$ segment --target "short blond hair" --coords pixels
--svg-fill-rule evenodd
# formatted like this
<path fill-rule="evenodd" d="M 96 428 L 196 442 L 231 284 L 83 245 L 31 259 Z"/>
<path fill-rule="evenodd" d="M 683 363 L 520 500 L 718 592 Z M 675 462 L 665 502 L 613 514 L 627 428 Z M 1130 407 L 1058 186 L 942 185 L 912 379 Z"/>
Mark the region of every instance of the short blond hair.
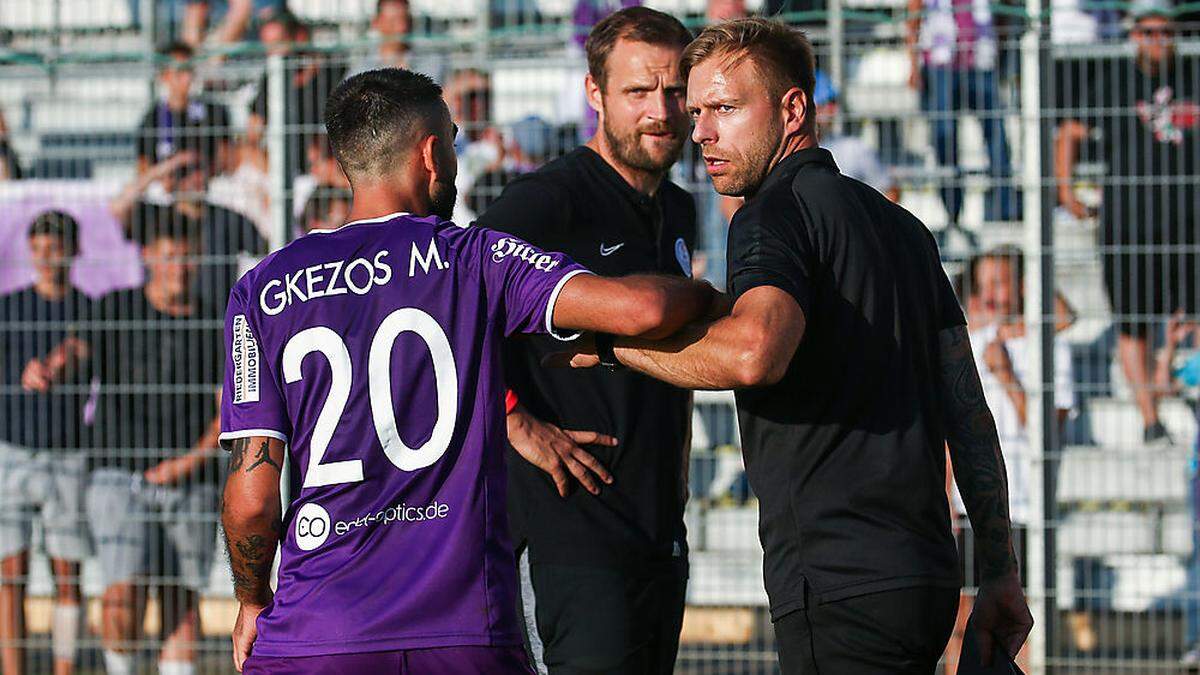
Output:
<path fill-rule="evenodd" d="M 685 78 L 694 66 L 713 57 L 748 57 L 776 89 L 772 94 L 779 95 L 793 87 L 799 87 L 811 103 L 815 82 L 815 58 L 812 46 L 805 33 L 774 20 L 756 17 L 730 20 L 706 28 L 686 48 L 682 57 L 682 71 Z"/>

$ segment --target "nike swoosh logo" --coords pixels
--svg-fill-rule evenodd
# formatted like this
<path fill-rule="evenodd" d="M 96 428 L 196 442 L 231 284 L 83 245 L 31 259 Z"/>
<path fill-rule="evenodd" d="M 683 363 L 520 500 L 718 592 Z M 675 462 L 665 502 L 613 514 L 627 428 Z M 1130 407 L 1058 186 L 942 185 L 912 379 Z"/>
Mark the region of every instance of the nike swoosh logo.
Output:
<path fill-rule="evenodd" d="M 611 246 L 606 246 L 601 242 L 600 249 L 600 255 L 606 257 L 611 255 L 624 246 L 625 244 L 624 242 Z"/>

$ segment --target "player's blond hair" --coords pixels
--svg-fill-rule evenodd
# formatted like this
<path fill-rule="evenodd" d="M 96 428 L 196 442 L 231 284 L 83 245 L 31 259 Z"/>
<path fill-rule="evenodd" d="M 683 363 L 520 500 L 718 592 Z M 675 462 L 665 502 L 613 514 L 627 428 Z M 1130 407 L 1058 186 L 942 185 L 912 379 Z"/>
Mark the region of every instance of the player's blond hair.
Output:
<path fill-rule="evenodd" d="M 682 70 L 685 78 L 694 66 L 711 58 L 749 58 L 772 88 L 772 95 L 779 95 L 793 87 L 799 87 L 811 102 L 815 83 L 815 58 L 812 46 L 805 33 L 774 20 L 756 17 L 730 20 L 706 28 L 686 48 L 682 57 Z"/>

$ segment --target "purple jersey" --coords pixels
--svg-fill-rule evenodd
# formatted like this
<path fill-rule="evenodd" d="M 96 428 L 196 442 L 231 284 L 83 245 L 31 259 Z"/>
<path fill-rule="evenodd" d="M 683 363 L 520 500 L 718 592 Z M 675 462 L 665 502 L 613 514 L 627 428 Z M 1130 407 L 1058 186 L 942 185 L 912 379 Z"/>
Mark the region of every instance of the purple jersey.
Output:
<path fill-rule="evenodd" d="M 241 279 L 231 293 L 226 320 L 227 361 L 221 419 L 222 440 L 251 436 L 277 437 L 289 443 L 291 502 L 285 513 L 278 587 L 273 603 L 259 616 L 255 655 L 302 656 L 451 646 L 520 644 L 515 608 L 515 566 L 506 524 L 504 391 L 500 359 L 502 339 L 514 333 L 550 333 L 553 304 L 567 279 L 585 270 L 561 254 L 544 253 L 511 236 L 481 228 L 460 228 L 449 222 L 397 214 L 307 235 L 271 255 Z"/>

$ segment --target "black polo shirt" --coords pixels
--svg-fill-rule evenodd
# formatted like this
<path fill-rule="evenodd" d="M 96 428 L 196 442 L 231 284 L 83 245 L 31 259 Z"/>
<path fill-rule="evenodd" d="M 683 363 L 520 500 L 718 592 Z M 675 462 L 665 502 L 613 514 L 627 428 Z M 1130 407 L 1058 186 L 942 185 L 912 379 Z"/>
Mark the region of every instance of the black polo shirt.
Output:
<path fill-rule="evenodd" d="M 807 595 L 821 602 L 918 585 L 956 587 L 960 581 L 945 492 L 944 422 L 939 404 L 938 331 L 966 323 L 942 267 L 932 235 L 920 221 L 869 186 L 840 174 L 828 150 L 813 148 L 794 153 L 779 163 L 731 222 L 728 287 L 735 298 L 758 286 L 774 286 L 793 296 L 806 317 L 806 332 L 781 383 L 736 392 L 748 479 L 760 501 L 760 535 L 765 553 L 764 573 L 773 619 L 805 606 Z"/>
<path fill-rule="evenodd" d="M 625 371 L 547 369 L 539 366 L 543 355 L 562 350 L 562 344 L 546 336 L 509 340 L 504 351 L 507 382 L 534 416 L 566 429 L 595 431 L 615 436 L 620 444 L 616 448 L 587 447 L 613 474 L 615 482 L 595 497 L 580 488 L 562 500 L 548 476 L 509 450 L 509 511 L 515 542 L 528 544 L 531 563 L 604 565 L 646 569 L 686 558 L 683 469 L 689 447 L 690 393 L 638 374 Z M 690 274 L 690 257 L 695 241 L 695 206 L 688 192 L 665 181 L 652 199 L 635 190 L 595 152 L 582 146 L 567 155 L 511 182 L 478 222 L 482 225 L 511 233 L 545 249 L 563 251 L 596 273 L 613 276 L 637 273 Z"/>
<path fill-rule="evenodd" d="M 224 105 L 193 99 L 180 111 L 173 110 L 163 101 L 156 102 L 143 116 L 138 128 L 136 141 L 137 157 L 153 164 L 165 161 L 177 152 L 190 150 L 198 153 L 203 161 L 210 165 L 217 160 L 217 150 L 219 145 L 228 141 L 231 133 L 231 124 L 228 111 Z"/>

